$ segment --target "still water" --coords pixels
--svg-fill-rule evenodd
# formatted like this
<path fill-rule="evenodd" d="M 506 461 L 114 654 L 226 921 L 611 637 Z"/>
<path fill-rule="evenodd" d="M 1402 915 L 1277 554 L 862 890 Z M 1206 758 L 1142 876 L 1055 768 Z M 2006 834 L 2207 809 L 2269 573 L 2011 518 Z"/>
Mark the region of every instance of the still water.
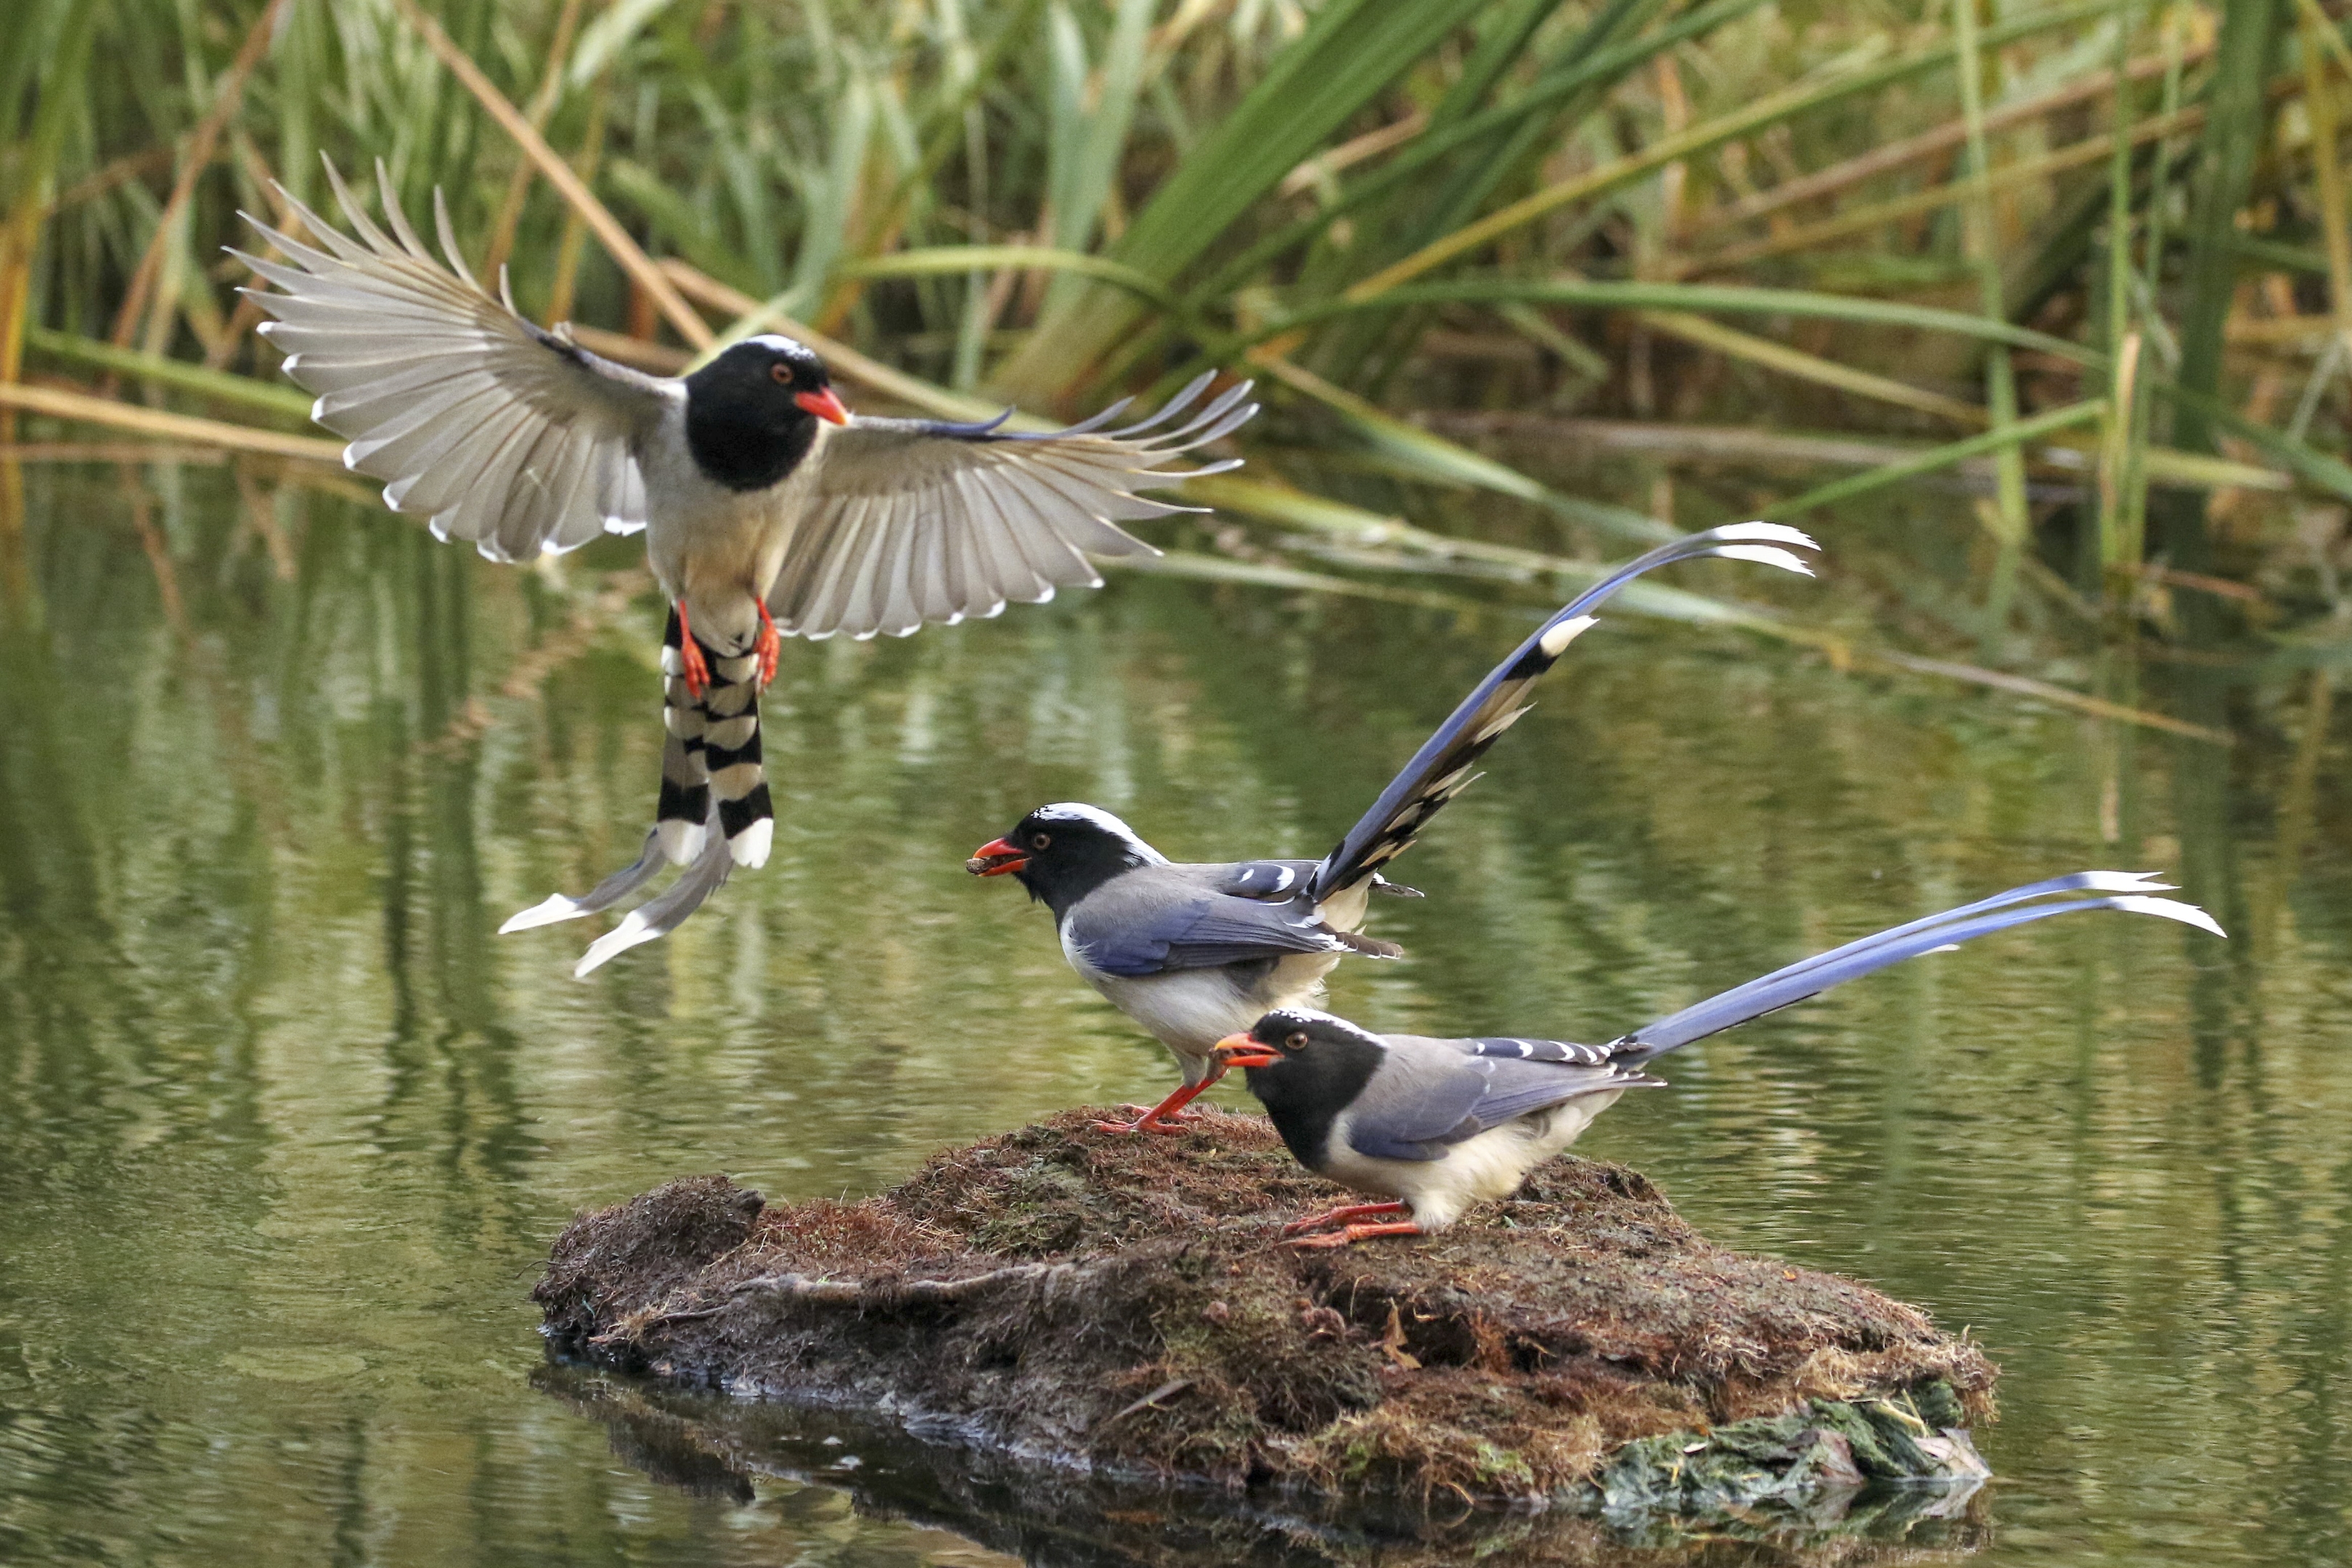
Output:
<path fill-rule="evenodd" d="M 549 575 L 488 567 L 357 501 L 188 470 L 29 469 L 27 529 L 0 574 L 0 1561 L 28 1563 L 945 1563 L 1007 1561 L 947 1533 L 865 1514 L 830 1486 L 765 1479 L 747 1496 L 656 1479 L 544 1374 L 527 1289 L 564 1220 L 678 1173 L 722 1169 L 779 1198 L 874 1192 L 936 1150 L 1075 1102 L 1157 1096 L 1171 1064 L 1066 972 L 1045 914 L 960 863 L 1035 803 L 1081 797 L 1118 809 L 1173 857 L 1318 853 L 1527 621 L 1151 578 L 899 643 L 792 645 L 769 706 L 777 848 L 677 936 L 572 981 L 586 923 L 498 938 L 504 915 L 633 858 L 656 774 L 656 604 L 642 596 L 599 621 L 593 596 L 634 551 L 613 541 Z M 1431 897 L 1379 911 L 1407 962 L 1343 969 L 1336 1005 L 1372 1026 L 1601 1037 L 1840 939 L 2049 873 L 2096 865 L 2171 870 L 2235 940 L 2120 917 L 2053 921 L 1895 970 L 1674 1058 L 1675 1091 L 1629 1099 L 1583 1147 L 1642 1167 L 1715 1238 L 1859 1276 L 1972 1331 L 2006 1369 L 1974 1562 L 2321 1563 L 2352 1558 L 2352 809 L 2342 745 L 2310 744 L 2307 675 L 2238 687 L 2235 752 L 1934 685 L 1858 678 L 1749 636 L 1620 617 L 1580 644 L 1472 791 L 1400 868 Z M 1827 580 L 1781 602 L 1859 605 L 1832 522 Z M 1706 564 L 1675 581 L 1714 592 L 1761 592 L 1737 566 Z"/>

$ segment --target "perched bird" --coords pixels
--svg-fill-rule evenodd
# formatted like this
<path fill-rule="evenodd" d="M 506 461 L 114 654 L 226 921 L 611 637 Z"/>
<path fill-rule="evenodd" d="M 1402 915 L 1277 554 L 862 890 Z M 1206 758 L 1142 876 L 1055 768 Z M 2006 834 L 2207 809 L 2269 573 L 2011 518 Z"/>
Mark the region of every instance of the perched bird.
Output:
<path fill-rule="evenodd" d="M 1064 802 L 1037 808 L 965 862 L 975 876 L 1013 875 L 1054 914 L 1065 956 L 1084 980 L 1177 1055 L 1184 1084 L 1131 1121 L 1102 1124 L 1106 1131 L 1179 1131 L 1180 1110 L 1223 1072 L 1213 1058 L 1218 1041 L 1269 1011 L 1318 998 L 1324 976 L 1349 952 L 1387 959 L 1402 955 L 1397 945 L 1360 934 L 1371 891 L 1418 897 L 1378 874 L 1472 778 L 1471 765 L 1528 709 L 1527 690 L 1591 623 L 1600 605 L 1639 575 L 1673 563 L 1713 556 L 1746 560 L 1810 575 L 1810 568 L 1785 547 L 1818 548 L 1805 533 L 1781 525 L 1750 521 L 1685 535 L 1626 563 L 1551 616 L 1472 690 L 1322 861 L 1258 859 L 1211 864 L 1173 864 L 1112 814 L 1091 805 Z"/>
<path fill-rule="evenodd" d="M 2148 895 L 2170 889 L 2145 873 L 2085 871 L 2028 885 L 1863 938 L 1696 1004 L 1601 1046 L 1517 1037 L 1441 1038 L 1373 1033 L 1325 1012 L 1279 1008 L 1217 1046 L 1220 1065 L 1246 1068 L 1246 1081 L 1294 1156 L 1318 1174 L 1387 1201 L 1344 1206 L 1285 1226 L 1297 1247 L 1337 1247 L 1370 1237 L 1439 1233 L 1475 1202 L 1509 1196 L 1536 1166 L 1563 1151 L 1626 1089 L 1665 1086 L 1643 1069 L 1657 1057 L 1891 964 L 2030 921 L 2083 910 L 2116 910 L 2172 920 L 2223 936 L 2218 923 L 2194 905 Z"/>
<path fill-rule="evenodd" d="M 663 654 L 667 738 L 655 825 L 639 860 L 579 900 L 558 895 L 507 921 L 510 931 L 614 906 L 672 862 L 691 869 L 591 947 L 576 973 L 675 928 L 740 866 L 765 862 L 773 816 L 761 763 L 758 691 L 773 675 L 782 636 L 896 636 L 1052 598 L 1057 587 L 1101 583 L 1087 557 L 1158 554 L 1116 523 L 1190 510 L 1135 493 L 1238 466 L 1237 458 L 1180 471 L 1160 465 L 1233 432 L 1256 412 L 1244 382 L 1198 405 L 1212 377 L 1197 379 L 1150 419 L 1112 430 L 1124 402 L 1080 425 L 1042 436 L 1003 430 L 1004 419 L 970 424 L 852 416 L 814 351 L 782 335 L 746 337 L 682 379 L 649 376 L 587 352 L 564 325 L 544 331 L 520 316 L 504 282 L 495 299 L 472 280 L 436 191 L 436 216 L 446 268 L 412 230 L 378 164 L 388 237 L 328 164 L 328 177 L 354 240 L 290 197 L 315 247 L 247 218 L 286 259 L 240 258 L 281 291 L 247 290 L 277 319 L 261 326 L 294 381 L 318 395 L 312 417 L 348 440 L 346 466 L 385 481 L 384 502 L 500 562 L 571 550 L 604 532 L 645 531 L 649 563 L 671 605 Z"/>

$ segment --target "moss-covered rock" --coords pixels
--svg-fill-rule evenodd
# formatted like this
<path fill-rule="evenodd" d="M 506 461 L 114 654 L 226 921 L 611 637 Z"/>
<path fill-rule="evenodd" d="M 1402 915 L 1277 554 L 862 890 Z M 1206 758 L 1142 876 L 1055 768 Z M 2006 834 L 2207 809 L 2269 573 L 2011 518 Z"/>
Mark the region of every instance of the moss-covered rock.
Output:
<path fill-rule="evenodd" d="M 1075 1112 L 938 1157 L 893 1192 L 856 1205 L 817 1202 L 772 1209 L 719 1178 L 692 1178 L 577 1221 L 561 1237 L 536 1294 L 558 1354 L 746 1397 L 883 1414 L 912 1431 L 1086 1471 L 1348 1496 L 1505 1500 L 1640 1512 L 1790 1504 L 1874 1480 L 1981 1475 L 1962 1428 L 1990 1415 L 1993 1367 L 1972 1343 L 1938 1332 L 1922 1313 L 1853 1281 L 1717 1247 L 1697 1236 L 1637 1173 L 1570 1157 L 1544 1168 L 1516 1200 L 1486 1207 L 1443 1236 L 1310 1253 L 1276 1247 L 1278 1224 L 1337 1195 L 1289 1160 L 1262 1119 L 1213 1114 L 1184 1141 L 1108 1137 Z"/>
<path fill-rule="evenodd" d="M 1619 1447 L 1594 1480 L 1603 1510 L 1613 1515 L 1663 1511 L 1702 1518 L 1775 1503 L 1807 1509 L 1825 1493 L 1851 1492 L 1874 1482 L 1982 1479 L 1989 1474 L 1964 1428 L 1932 1426 L 1922 1411 L 1956 1411 L 1958 1402 L 1948 1384 L 1935 1380 L 1895 1397 L 1844 1400 L 1809 1399 L 1796 1410 L 1735 1422 L 1698 1433 L 1676 1433 L 1636 1439 Z"/>

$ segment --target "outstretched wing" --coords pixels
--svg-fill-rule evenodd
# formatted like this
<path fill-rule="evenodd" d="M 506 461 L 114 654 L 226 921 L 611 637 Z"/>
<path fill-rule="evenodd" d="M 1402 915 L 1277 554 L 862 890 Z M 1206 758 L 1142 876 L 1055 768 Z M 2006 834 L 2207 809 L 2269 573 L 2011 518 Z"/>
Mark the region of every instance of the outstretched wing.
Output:
<path fill-rule="evenodd" d="M 562 333 L 541 331 L 470 280 L 436 191 L 436 216 L 446 268 L 425 249 L 398 205 L 381 164 L 377 173 L 392 237 L 375 226 L 330 163 L 327 175 L 356 242 L 299 203 L 291 204 L 322 249 L 298 242 L 247 216 L 288 261 L 236 255 L 284 292 L 247 290 L 278 319 L 258 329 L 289 356 L 282 368 L 300 385 L 320 395 L 311 413 L 319 423 L 351 440 L 343 458 L 348 468 L 388 481 L 383 497 L 393 510 L 425 516 L 437 537 L 470 541 L 490 560 L 521 560 L 580 546 L 604 531 L 635 531 L 647 523 L 646 488 L 634 449 L 681 395 L 676 383 L 651 378 L 588 353 Z"/>
<path fill-rule="evenodd" d="M 1495 740 L 1528 710 L 1527 689 L 1555 664 L 1574 639 L 1592 623 L 1594 610 L 1626 584 L 1651 570 L 1678 562 L 1712 556 L 1748 560 L 1810 575 L 1810 567 L 1782 545 L 1816 549 L 1813 540 L 1795 529 L 1763 521 L 1715 528 L 1668 542 L 1623 565 L 1552 616 L 1464 700 L 1318 867 L 1307 884 L 1307 894 L 1319 901 L 1356 885 L 1406 848 L 1431 817 L 1474 779 L 1470 769 Z"/>
<path fill-rule="evenodd" d="M 923 625 L 995 616 L 1007 602 L 1045 602 L 1060 585 L 1099 585 L 1101 579 L 1086 555 L 1148 555 L 1159 552 L 1115 524 L 1195 509 L 1145 499 L 1135 492 L 1237 467 L 1236 458 L 1189 470 L 1169 470 L 1166 460 L 1227 436 L 1255 414 L 1247 382 L 1231 387 L 1180 424 L 1210 384 L 1204 374 L 1149 419 L 1118 429 L 1103 428 L 1127 406 L 1122 402 L 1080 426 L 1043 435 L 1003 431 L 1003 419 L 974 424 L 858 417 L 824 443 L 814 514 L 803 523 L 768 603 L 781 628 L 804 637 L 908 635 Z"/>

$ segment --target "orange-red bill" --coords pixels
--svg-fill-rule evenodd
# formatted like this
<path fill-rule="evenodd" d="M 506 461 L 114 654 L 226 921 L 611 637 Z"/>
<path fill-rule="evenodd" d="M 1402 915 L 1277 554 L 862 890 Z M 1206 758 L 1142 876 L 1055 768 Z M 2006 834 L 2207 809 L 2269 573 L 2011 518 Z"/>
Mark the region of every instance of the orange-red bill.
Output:
<path fill-rule="evenodd" d="M 981 847 L 965 863 L 967 871 L 976 876 L 989 877 L 1012 873 L 1024 868 L 1028 861 L 1024 853 L 1000 837 Z"/>
<path fill-rule="evenodd" d="M 1220 1067 L 1247 1068 L 1270 1067 L 1283 1059 L 1280 1051 L 1261 1042 L 1245 1033 L 1237 1033 L 1222 1038 L 1213 1049 L 1212 1060 Z"/>
<path fill-rule="evenodd" d="M 793 402 L 803 410 L 835 425 L 845 426 L 849 423 L 849 413 L 830 386 L 816 390 L 796 394 Z"/>

